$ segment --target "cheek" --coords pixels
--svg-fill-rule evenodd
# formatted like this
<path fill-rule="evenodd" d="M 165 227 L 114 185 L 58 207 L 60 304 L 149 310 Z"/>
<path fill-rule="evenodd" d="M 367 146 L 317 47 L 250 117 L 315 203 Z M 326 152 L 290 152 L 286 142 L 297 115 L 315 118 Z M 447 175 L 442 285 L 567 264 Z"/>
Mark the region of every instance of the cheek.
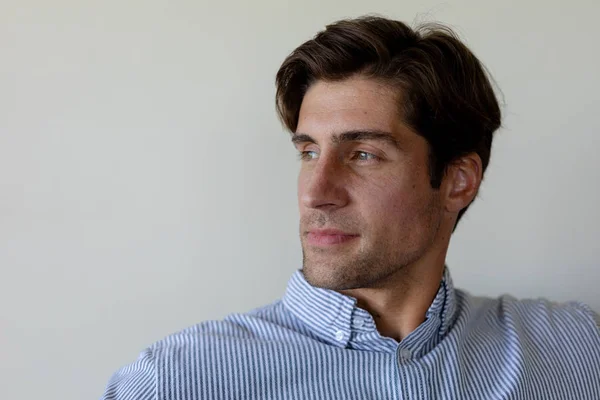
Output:
<path fill-rule="evenodd" d="M 302 197 L 306 187 L 307 183 L 307 179 L 306 175 L 301 172 L 298 174 L 297 183 L 297 196 L 299 204 L 300 205 L 302 205 L 300 201 Z"/>
<path fill-rule="evenodd" d="M 401 181 L 390 179 L 381 179 L 375 184 L 363 187 L 357 195 L 360 199 L 362 212 L 373 224 L 377 225 L 380 230 L 391 232 L 419 229 L 420 221 L 424 220 L 430 203 L 430 199 L 428 189 L 417 183 L 417 181 Z"/>
<path fill-rule="evenodd" d="M 374 223 L 384 225 L 382 222 L 396 220 L 405 207 L 404 191 L 398 183 L 385 179 L 380 179 L 368 185 L 356 186 L 355 196 L 362 214 Z"/>

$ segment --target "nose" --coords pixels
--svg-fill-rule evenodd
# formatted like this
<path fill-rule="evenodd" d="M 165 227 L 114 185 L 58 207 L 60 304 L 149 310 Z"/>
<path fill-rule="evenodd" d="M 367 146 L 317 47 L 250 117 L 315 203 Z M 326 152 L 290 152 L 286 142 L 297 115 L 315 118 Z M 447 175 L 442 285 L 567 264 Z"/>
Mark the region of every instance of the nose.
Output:
<path fill-rule="evenodd" d="M 312 166 L 303 168 L 302 169 L 299 176 L 299 198 L 301 206 L 314 209 L 328 210 L 332 210 L 343 207 L 348 203 L 348 194 L 345 185 L 345 181 L 344 166 L 337 160 L 333 157 L 327 158 L 321 156 Z"/>

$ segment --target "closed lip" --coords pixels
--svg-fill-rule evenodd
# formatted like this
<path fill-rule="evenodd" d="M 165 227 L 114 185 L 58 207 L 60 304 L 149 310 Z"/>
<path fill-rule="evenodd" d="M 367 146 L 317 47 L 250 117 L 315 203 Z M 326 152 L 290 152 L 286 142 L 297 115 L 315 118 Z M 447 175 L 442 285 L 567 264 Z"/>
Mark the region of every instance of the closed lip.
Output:
<path fill-rule="evenodd" d="M 312 246 L 323 247 L 327 248 L 336 247 L 339 245 L 353 241 L 359 237 L 358 235 L 348 233 L 338 229 L 328 228 L 330 229 L 316 229 L 308 231 L 306 238 L 308 243 Z"/>
<path fill-rule="evenodd" d="M 316 230 L 312 230 L 308 231 L 308 234 L 318 236 L 350 236 L 358 236 L 358 235 L 350 233 L 345 232 L 337 229 L 314 229 Z"/>

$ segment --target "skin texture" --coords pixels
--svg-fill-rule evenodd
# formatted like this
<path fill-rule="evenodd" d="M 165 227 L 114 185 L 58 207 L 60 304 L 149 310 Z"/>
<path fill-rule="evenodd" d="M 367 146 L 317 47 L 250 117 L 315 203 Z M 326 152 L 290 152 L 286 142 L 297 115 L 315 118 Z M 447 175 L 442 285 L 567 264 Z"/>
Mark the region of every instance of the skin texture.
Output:
<path fill-rule="evenodd" d="M 440 189 L 430 187 L 428 164 L 429 147 L 426 140 L 403 123 L 399 110 L 399 94 L 388 85 L 363 77 L 357 76 L 346 80 L 335 82 L 318 81 L 311 86 L 303 99 L 297 130 L 291 137 L 302 159 L 298 182 L 298 198 L 300 214 L 300 235 L 303 252 L 303 272 L 308 282 L 315 286 L 334 290 L 358 299 L 358 305 L 373 315 L 380 334 L 400 340 L 405 337 L 424 321 L 426 312 L 439 288 L 450 238 L 458 213 L 474 199 L 481 181 L 481 159 L 475 154 L 469 154 L 456 160 L 447 170 Z M 328 236 L 334 244 L 315 241 L 314 230 L 337 229 L 352 236 Z"/>

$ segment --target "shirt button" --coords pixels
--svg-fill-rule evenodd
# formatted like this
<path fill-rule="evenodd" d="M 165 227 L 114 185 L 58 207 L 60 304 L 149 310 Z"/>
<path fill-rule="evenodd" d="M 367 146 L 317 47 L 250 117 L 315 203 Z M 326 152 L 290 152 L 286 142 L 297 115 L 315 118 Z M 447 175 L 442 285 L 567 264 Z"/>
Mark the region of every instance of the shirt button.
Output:
<path fill-rule="evenodd" d="M 335 334 L 335 339 L 338 341 L 342 341 L 344 338 L 344 332 L 342 330 L 338 330 Z"/>
<path fill-rule="evenodd" d="M 412 352 L 409 349 L 403 348 L 399 350 L 399 357 L 401 361 L 406 361 L 410 360 L 412 356 Z"/>
<path fill-rule="evenodd" d="M 357 328 L 359 328 L 363 327 L 364 323 L 364 319 L 360 318 L 356 318 L 354 322 L 354 326 Z"/>

